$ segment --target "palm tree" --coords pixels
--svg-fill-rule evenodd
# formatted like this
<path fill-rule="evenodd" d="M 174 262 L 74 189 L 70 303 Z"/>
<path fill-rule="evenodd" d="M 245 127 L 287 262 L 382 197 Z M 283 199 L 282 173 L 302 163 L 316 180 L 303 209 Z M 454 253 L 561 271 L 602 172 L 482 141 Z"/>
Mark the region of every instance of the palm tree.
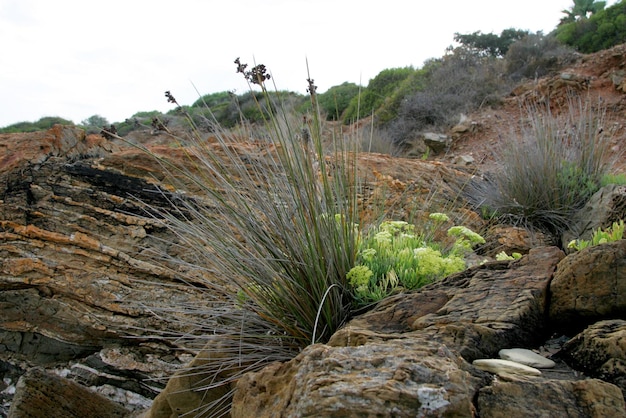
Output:
<path fill-rule="evenodd" d="M 564 24 L 573 22 L 582 18 L 587 18 L 591 15 L 599 11 L 604 9 L 606 5 L 606 1 L 584 0 L 574 0 L 574 5 L 568 10 L 566 9 L 561 12 L 567 15 L 562 18 L 560 24 Z"/>

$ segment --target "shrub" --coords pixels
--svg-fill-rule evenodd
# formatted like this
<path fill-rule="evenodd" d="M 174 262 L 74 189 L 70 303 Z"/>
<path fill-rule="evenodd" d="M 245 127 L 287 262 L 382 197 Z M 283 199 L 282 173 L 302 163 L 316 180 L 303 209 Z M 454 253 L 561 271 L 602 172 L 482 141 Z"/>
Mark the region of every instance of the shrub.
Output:
<path fill-rule="evenodd" d="M 615 174 L 611 173 L 604 174 L 601 180 L 601 186 L 603 187 L 612 184 L 622 185 L 626 185 L 626 173 L 619 173 Z"/>
<path fill-rule="evenodd" d="M 509 89 L 509 83 L 502 77 L 502 60 L 487 56 L 482 56 L 471 50 L 462 47 L 456 49 L 450 54 L 438 60 L 432 60 L 426 64 L 420 82 L 422 87 L 414 94 L 405 96 L 398 109 L 398 117 L 392 120 L 386 126 L 396 145 L 402 145 L 406 138 L 427 129 L 437 131 L 448 129 L 459 119 L 460 115 L 486 105 L 497 105 L 503 93 Z"/>
<path fill-rule="evenodd" d="M 89 117 L 81 122 L 81 127 L 86 130 L 87 133 L 100 133 L 104 127 L 105 128 L 109 129 L 110 125 L 107 119 L 101 116 L 96 114 Z"/>
<path fill-rule="evenodd" d="M 47 130 L 51 128 L 56 124 L 67 125 L 73 125 L 73 122 L 69 120 L 54 116 L 49 116 L 47 117 L 41 117 L 38 121 L 34 122 L 19 122 L 0 129 L 0 133 L 9 133 L 30 132 L 34 132 L 38 131 Z"/>
<path fill-rule="evenodd" d="M 359 93 L 361 88 L 356 84 L 348 82 L 344 82 L 342 85 L 334 86 L 318 96 L 318 100 L 320 108 L 326 115 L 326 120 L 341 120 L 344 112 L 348 107 L 350 103 Z"/>
<path fill-rule="evenodd" d="M 551 74 L 563 67 L 566 64 L 572 62 L 576 55 L 573 50 L 563 45 L 552 35 L 544 35 L 540 32 L 535 34 L 530 34 L 522 39 L 512 44 L 509 48 L 505 56 L 506 66 L 506 74 L 516 82 L 524 78 L 536 78 Z"/>
<path fill-rule="evenodd" d="M 607 161 L 609 140 L 602 132 L 603 110 L 593 109 L 589 103 L 570 97 L 560 117 L 553 113 L 549 106 L 527 105 L 528 124 L 521 127 L 521 138 L 503 143 L 496 156 L 502 168 L 484 181 L 472 183 L 468 189 L 468 197 L 484 211 L 497 214 L 502 221 L 535 227 L 557 236 L 567 228 L 572 215 L 585 204 L 591 195 L 600 188 L 601 180 L 610 167 Z"/>
<path fill-rule="evenodd" d="M 405 80 L 416 70 L 411 67 L 406 67 L 402 68 L 384 69 L 375 77 L 369 81 L 367 88 L 362 91 L 361 95 L 354 97 L 349 104 L 344 113 L 342 121 L 346 124 L 352 123 L 361 118 L 369 116 L 376 112 L 383 104 L 387 97 L 391 96 L 398 87 Z"/>

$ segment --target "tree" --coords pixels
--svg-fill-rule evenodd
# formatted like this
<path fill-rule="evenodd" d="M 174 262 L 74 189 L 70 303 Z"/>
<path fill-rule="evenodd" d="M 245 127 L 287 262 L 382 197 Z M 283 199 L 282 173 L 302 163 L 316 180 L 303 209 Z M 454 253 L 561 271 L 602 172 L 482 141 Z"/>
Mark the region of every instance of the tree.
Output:
<path fill-rule="evenodd" d="M 470 34 L 464 34 L 454 33 L 454 40 L 469 49 L 481 55 L 496 57 L 503 57 L 507 52 L 509 47 L 515 42 L 527 36 L 529 31 L 510 28 L 502 31 L 500 35 L 492 33 L 484 34 L 479 31 L 474 32 Z"/>
<path fill-rule="evenodd" d="M 95 114 L 84 120 L 81 123 L 82 126 L 90 128 L 96 128 L 100 129 L 106 126 L 110 125 L 107 119 L 99 115 Z"/>
<path fill-rule="evenodd" d="M 588 18 L 592 15 L 604 9 L 606 5 L 606 1 L 586 0 L 574 0 L 574 5 L 568 10 L 566 9 L 561 12 L 567 15 L 560 20 L 560 25 L 569 23 L 574 22 L 580 19 L 584 19 Z"/>
<path fill-rule="evenodd" d="M 560 42 L 575 48 L 580 52 L 585 53 L 593 53 L 626 42 L 626 0 L 623 0 L 607 8 L 599 10 L 588 18 L 584 17 L 568 23 L 560 24 L 555 31 L 555 35 Z"/>

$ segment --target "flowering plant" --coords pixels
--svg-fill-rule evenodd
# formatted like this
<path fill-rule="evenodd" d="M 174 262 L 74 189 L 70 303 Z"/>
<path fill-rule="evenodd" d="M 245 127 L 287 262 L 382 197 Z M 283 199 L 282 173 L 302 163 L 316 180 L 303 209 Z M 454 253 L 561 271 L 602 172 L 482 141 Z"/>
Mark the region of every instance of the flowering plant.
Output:
<path fill-rule="evenodd" d="M 377 228 L 360 240 L 356 266 L 348 272 L 347 279 L 352 288 L 356 303 L 363 305 L 380 300 L 399 288 L 408 289 L 415 289 L 456 272 L 466 269 L 465 257 L 476 244 L 485 242 L 481 236 L 464 226 L 454 226 L 448 229 L 448 235 L 456 238 L 452 247 L 446 250 L 439 243 L 432 241 L 428 242 L 423 236 L 415 233 L 415 225 L 402 221 L 384 221 Z M 441 213 L 434 213 L 429 216 L 436 226 L 440 226 L 449 221 L 448 217 Z"/>
<path fill-rule="evenodd" d="M 568 247 L 577 251 L 581 250 L 589 246 L 593 246 L 608 242 L 612 242 L 623 239 L 625 227 L 624 220 L 619 220 L 618 222 L 614 222 L 611 227 L 604 229 L 599 228 L 593 232 L 592 238 L 590 241 L 581 239 L 569 241 Z"/>

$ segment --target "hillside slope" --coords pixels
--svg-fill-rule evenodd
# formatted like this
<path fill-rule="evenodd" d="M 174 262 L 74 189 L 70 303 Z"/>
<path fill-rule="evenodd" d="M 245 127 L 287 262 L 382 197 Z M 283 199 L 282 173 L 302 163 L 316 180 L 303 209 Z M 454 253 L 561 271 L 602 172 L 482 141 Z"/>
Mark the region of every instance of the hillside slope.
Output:
<path fill-rule="evenodd" d="M 526 82 L 520 85 L 505 99 L 502 107 L 494 109 L 482 109 L 470 115 L 466 121 L 454 128 L 450 133 L 454 139 L 448 155 L 443 160 L 462 154 L 471 155 L 479 166 L 486 168 L 497 166 L 493 153 L 494 149 L 500 142 L 514 139 L 519 132 L 520 122 L 528 116 L 523 105 L 530 103 L 550 103 L 552 110 L 557 114 L 563 110 L 562 106 L 566 103 L 568 96 L 575 95 L 597 107 L 605 109 L 605 129 L 611 136 L 613 156 L 617 157 L 623 154 L 626 149 L 626 43 L 610 49 L 587 55 L 581 55 L 575 63 L 561 71 L 556 75 Z M 626 172 L 626 163 L 623 158 L 616 158 L 614 172 Z"/>

